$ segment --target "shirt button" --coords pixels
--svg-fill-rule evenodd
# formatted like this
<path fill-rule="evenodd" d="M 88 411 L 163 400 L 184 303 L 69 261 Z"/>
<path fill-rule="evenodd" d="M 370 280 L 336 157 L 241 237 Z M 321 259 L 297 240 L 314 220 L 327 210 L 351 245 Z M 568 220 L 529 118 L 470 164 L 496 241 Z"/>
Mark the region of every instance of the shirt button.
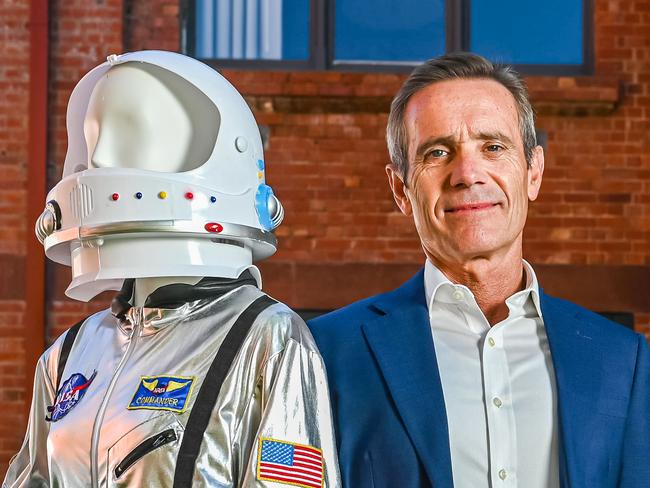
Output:
<path fill-rule="evenodd" d="M 490 347 L 494 347 L 496 345 L 496 341 L 491 337 L 488 338 L 488 343 Z"/>
<path fill-rule="evenodd" d="M 502 400 L 498 397 L 494 397 L 493 400 L 493 404 L 498 408 L 500 408 L 502 405 Z"/>
<path fill-rule="evenodd" d="M 453 298 L 459 301 L 463 300 L 464 298 L 464 296 L 462 292 L 458 290 L 457 290 L 453 292 Z"/>
<path fill-rule="evenodd" d="M 505 469 L 501 469 L 498 473 L 498 475 L 501 480 L 505 480 L 507 477 L 507 473 Z"/>

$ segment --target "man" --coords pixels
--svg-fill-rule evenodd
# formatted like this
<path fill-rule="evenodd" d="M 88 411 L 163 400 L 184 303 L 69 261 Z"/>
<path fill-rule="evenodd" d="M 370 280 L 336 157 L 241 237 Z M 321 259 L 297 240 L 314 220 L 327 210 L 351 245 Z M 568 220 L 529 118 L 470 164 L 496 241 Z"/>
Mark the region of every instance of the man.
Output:
<path fill-rule="evenodd" d="M 533 268 L 522 259 L 522 235 L 529 203 L 538 196 L 544 167 L 544 151 L 536 144 L 533 113 L 523 81 L 508 67 L 498 67 L 478 55 L 460 53 L 433 59 L 415 69 L 392 102 L 387 132 L 391 161 L 385 170 L 398 208 L 414 221 L 426 258 L 425 267 L 399 289 L 361 301 L 309 323 L 328 371 L 343 483 L 349 487 L 430 487 L 441 488 L 512 487 L 535 488 L 576 487 L 650 487 L 650 351 L 644 338 L 576 305 L 546 295 L 538 285 Z"/>

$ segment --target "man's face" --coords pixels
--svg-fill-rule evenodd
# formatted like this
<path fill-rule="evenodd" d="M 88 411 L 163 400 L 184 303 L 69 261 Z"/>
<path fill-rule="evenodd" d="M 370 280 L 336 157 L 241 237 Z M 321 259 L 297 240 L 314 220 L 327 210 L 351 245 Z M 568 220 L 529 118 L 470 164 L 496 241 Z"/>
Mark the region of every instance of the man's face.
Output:
<path fill-rule="evenodd" d="M 469 79 L 437 82 L 421 90 L 410 99 L 406 108 L 405 123 L 407 129 L 409 166 L 406 187 L 392 165 L 386 167 L 396 201 L 404 214 L 412 215 L 425 252 L 438 265 L 463 264 L 477 258 L 489 258 L 500 253 L 521 252 L 521 237 L 527 213 L 528 201 L 536 199 L 541 182 L 543 169 L 543 153 L 541 147 L 536 147 L 529 169 L 526 163 L 515 100 L 508 90 L 496 81 L 484 79 Z"/>

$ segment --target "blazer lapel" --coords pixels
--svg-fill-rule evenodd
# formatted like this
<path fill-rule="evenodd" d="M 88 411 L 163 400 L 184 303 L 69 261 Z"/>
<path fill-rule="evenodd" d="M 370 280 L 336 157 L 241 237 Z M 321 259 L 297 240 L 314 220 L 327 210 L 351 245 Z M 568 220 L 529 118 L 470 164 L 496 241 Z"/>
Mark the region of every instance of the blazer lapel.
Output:
<path fill-rule="evenodd" d="M 598 343 L 585 328 L 585 321 L 579 320 L 574 311 L 563 308 L 562 302 L 547 296 L 541 292 L 541 308 L 555 372 L 557 392 L 557 405 L 559 428 L 561 487 L 583 486 L 587 475 L 590 453 L 586 451 L 582 440 L 590 438 L 590 433 L 584 430 L 592 423 L 585 420 L 593 414 L 598 403 L 600 390 L 599 384 L 601 369 L 598 359 L 600 355 Z"/>
<path fill-rule="evenodd" d="M 394 292 L 384 295 L 372 304 L 381 312 L 376 318 L 363 324 L 364 334 L 375 356 L 405 426 L 433 486 L 437 488 L 449 488 L 453 486 L 446 411 L 425 299 L 423 271 L 420 271 L 416 276 Z"/>

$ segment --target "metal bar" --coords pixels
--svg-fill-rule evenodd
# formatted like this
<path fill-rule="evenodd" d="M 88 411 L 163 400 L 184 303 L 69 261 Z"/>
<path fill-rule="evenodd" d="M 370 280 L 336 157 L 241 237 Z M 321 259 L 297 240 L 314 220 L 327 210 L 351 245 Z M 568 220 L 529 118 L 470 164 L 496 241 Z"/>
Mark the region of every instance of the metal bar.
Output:
<path fill-rule="evenodd" d="M 463 30 L 463 24 L 462 20 L 463 16 L 463 10 L 464 6 L 462 0 L 445 0 L 445 26 L 446 52 L 451 52 L 458 51 L 463 49 L 463 44 L 462 40 L 464 35 Z"/>
<path fill-rule="evenodd" d="M 328 69 L 333 51 L 333 37 L 334 31 L 333 20 L 333 16 L 329 14 L 328 10 L 325 4 L 327 0 L 310 0 L 310 56 L 308 69 L 323 70 Z M 331 4 L 333 9 L 334 0 L 332 0 Z"/>
<path fill-rule="evenodd" d="M 594 52 L 595 48 L 594 33 L 594 0 L 583 0 L 583 49 L 582 72 L 579 74 L 586 75 L 593 75 L 595 71 L 595 56 Z"/>

